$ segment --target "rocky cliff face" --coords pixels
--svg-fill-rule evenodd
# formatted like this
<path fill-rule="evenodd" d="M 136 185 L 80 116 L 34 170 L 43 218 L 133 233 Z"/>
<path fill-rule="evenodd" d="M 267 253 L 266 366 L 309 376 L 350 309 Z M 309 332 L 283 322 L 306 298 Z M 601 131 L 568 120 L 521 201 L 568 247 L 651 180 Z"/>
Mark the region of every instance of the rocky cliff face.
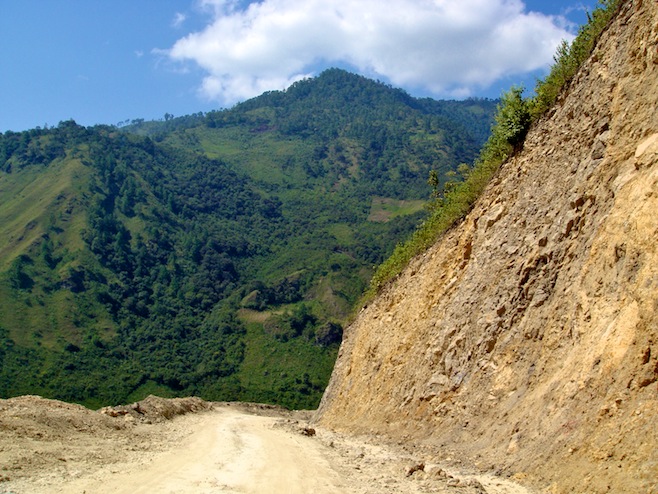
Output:
<path fill-rule="evenodd" d="M 635 0 L 626 2 L 599 42 L 596 50 L 549 116 L 532 128 L 521 153 L 504 165 L 470 215 L 421 257 L 413 261 L 403 274 L 361 313 L 346 333 L 338 361 L 317 416 L 322 425 L 358 433 L 377 433 L 467 455 L 478 468 L 497 468 L 550 492 L 658 492 L 658 148 L 658 1 Z"/>

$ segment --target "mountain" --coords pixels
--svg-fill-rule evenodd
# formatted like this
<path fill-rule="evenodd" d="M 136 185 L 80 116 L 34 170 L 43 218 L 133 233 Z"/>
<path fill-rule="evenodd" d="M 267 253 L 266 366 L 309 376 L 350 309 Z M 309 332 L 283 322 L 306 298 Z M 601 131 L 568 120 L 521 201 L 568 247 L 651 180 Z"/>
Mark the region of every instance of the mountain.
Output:
<path fill-rule="evenodd" d="M 533 124 L 516 154 L 503 165 L 469 214 L 424 254 L 419 256 L 362 311 L 346 331 L 333 375 L 318 412 L 319 424 L 355 434 L 373 434 L 409 445 L 424 445 L 434 457 L 468 458 L 473 469 L 493 470 L 546 492 L 657 492 L 658 486 L 658 229 L 658 114 L 655 103 L 658 99 L 658 3 L 638 0 L 622 2 L 592 53 L 546 115 Z"/>
<path fill-rule="evenodd" d="M 54 127 L 0 135 L 0 397 L 33 394 L 97 406 L 135 401 L 151 393 L 167 396 L 197 395 L 207 399 L 258 401 L 305 408 L 316 406 L 331 372 L 344 325 L 376 266 L 424 215 L 429 170 L 437 171 L 442 181 L 450 180 L 460 162 L 472 160 L 487 136 L 496 102 L 487 100 L 444 102 L 412 98 L 402 91 L 335 68 L 281 92 L 271 92 L 226 110 L 152 122 L 134 121 L 125 127 L 103 126 L 85 128 L 67 120 Z"/>

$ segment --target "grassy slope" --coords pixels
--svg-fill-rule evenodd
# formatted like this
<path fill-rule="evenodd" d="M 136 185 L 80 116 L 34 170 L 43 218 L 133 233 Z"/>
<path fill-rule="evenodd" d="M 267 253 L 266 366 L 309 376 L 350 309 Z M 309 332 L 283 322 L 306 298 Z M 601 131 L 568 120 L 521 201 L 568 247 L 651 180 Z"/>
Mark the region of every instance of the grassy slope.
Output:
<path fill-rule="evenodd" d="M 15 290 L 5 275 L 0 283 L 0 298 L 4 301 L 0 306 L 2 326 L 10 330 L 11 337 L 19 344 L 27 346 L 42 346 L 49 349 L 61 348 L 65 341 L 79 343 L 81 337 L 78 327 L 84 323 L 80 319 L 80 306 L 96 303 L 86 297 L 54 289 L 58 284 L 66 280 L 69 268 L 78 266 L 81 261 L 80 253 L 85 248 L 80 234 L 86 223 L 86 214 L 80 200 L 82 192 L 88 188 L 88 182 L 91 172 L 79 159 L 67 157 L 59 160 L 47 167 L 36 165 L 2 176 L 0 183 L 0 262 L 5 272 L 19 256 L 29 254 L 31 261 L 23 269 L 28 277 L 36 281 L 31 289 Z M 45 238 L 49 238 L 54 248 L 53 256 L 61 258 L 57 271 L 53 273 L 45 264 L 41 250 Z M 99 323 L 112 331 L 113 323 L 99 311 Z"/>
<path fill-rule="evenodd" d="M 3 174 L 0 184 L 0 267 L 5 268 L 19 255 L 26 251 L 54 225 L 69 226 L 68 231 L 76 232 L 84 221 L 79 211 L 75 211 L 72 202 L 86 186 L 90 172 L 78 159 L 65 158 L 47 167 L 35 165 L 15 173 Z M 70 235 L 62 231 L 61 239 L 71 252 L 82 248 L 81 239 L 76 235 Z"/>

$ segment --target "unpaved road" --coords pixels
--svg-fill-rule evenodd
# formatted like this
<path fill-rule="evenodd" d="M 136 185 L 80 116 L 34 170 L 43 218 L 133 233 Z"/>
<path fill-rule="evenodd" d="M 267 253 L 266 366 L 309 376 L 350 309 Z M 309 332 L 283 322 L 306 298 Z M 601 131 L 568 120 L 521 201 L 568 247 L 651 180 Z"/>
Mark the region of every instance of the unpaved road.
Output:
<path fill-rule="evenodd" d="M 9 400 L 0 400 L 0 494 L 140 494 L 280 493 L 349 494 L 449 493 L 454 494 L 529 494 L 527 490 L 507 479 L 479 474 L 469 474 L 452 464 L 446 465 L 439 456 L 414 451 L 407 445 L 400 447 L 373 442 L 372 438 L 355 438 L 320 429 L 311 429 L 307 421 L 310 416 L 308 412 L 290 412 L 263 405 L 206 403 L 198 399 L 167 400 L 151 397 L 136 404 L 95 412 L 79 406 L 35 397 L 21 397 Z"/>
<path fill-rule="evenodd" d="M 122 494 L 158 493 L 193 494 L 222 492 L 239 493 L 260 493 L 271 492 L 331 494 L 349 491 L 341 479 L 338 466 L 332 463 L 323 444 L 301 434 L 295 435 L 282 428 L 274 428 L 275 418 L 249 415 L 230 408 L 205 413 L 195 432 L 185 439 L 174 449 L 158 456 L 148 465 L 138 466 L 109 476 L 74 482 L 61 492 L 79 493 L 84 492 Z"/>

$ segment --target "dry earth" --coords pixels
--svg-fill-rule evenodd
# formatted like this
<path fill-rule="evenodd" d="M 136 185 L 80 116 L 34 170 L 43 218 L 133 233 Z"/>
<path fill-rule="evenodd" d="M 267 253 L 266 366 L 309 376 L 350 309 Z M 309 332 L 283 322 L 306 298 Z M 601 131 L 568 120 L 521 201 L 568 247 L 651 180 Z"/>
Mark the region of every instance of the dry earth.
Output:
<path fill-rule="evenodd" d="M 76 493 L 250 493 L 424 493 L 462 493 L 521 494 L 530 492 L 507 479 L 465 471 L 457 459 L 451 459 L 437 452 L 377 443 L 374 438 L 348 438 L 329 431 L 308 426 L 309 412 L 291 412 L 265 405 L 233 403 L 209 403 L 193 398 L 167 400 L 153 397 L 129 406 L 108 408 L 95 412 L 80 406 L 31 396 L 0 400 L 0 494 Z"/>

